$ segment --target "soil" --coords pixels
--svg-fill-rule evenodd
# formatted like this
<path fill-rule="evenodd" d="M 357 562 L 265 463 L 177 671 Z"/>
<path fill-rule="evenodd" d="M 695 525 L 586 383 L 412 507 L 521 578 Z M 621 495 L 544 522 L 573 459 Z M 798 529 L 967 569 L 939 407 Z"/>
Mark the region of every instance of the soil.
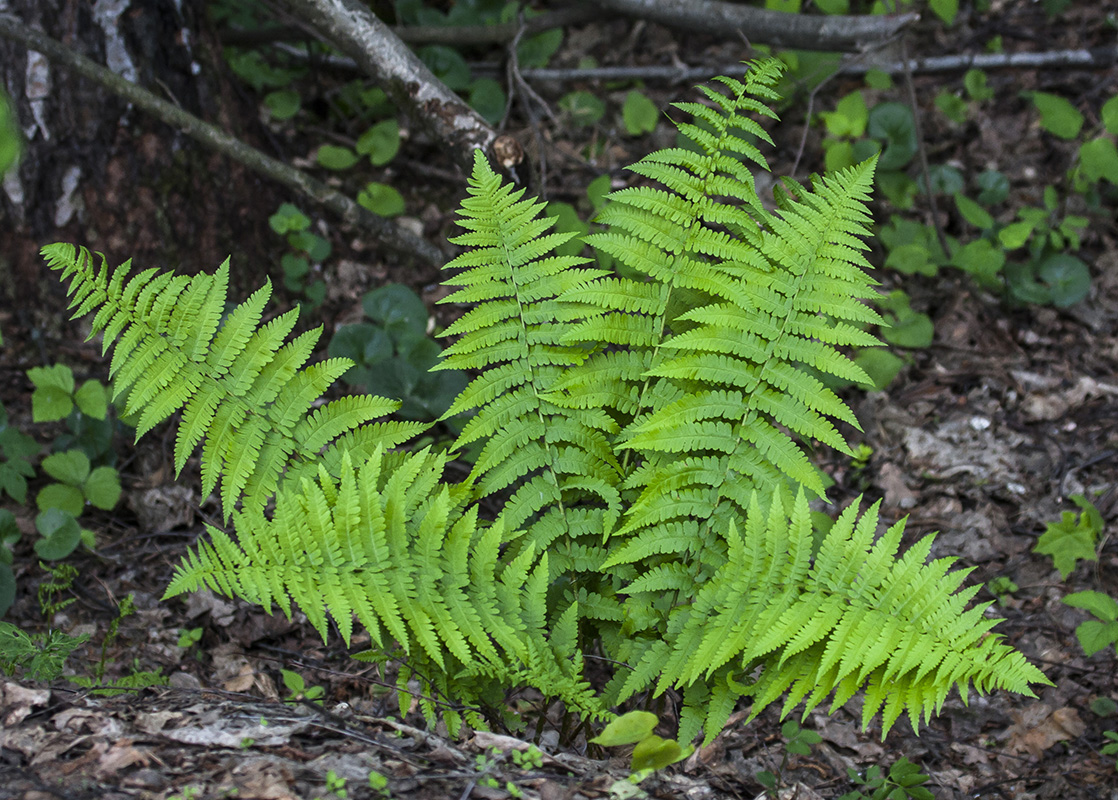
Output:
<path fill-rule="evenodd" d="M 104 669 L 106 680 L 154 669 L 170 682 L 111 697 L 61 679 L 50 684 L 0 676 L 0 798 L 83 800 L 87 798 L 365 798 L 381 796 L 369 783 L 370 772 L 386 777 L 384 796 L 403 798 L 603 797 L 752 798 L 762 791 L 757 772 L 780 770 L 788 798 L 835 798 L 854 788 L 847 774 L 906 758 L 921 765 L 937 798 L 1118 798 L 1116 759 L 1098 752 L 1118 720 L 1099 715 L 1099 698 L 1118 701 L 1114 647 L 1086 658 L 1074 632 L 1087 615 L 1060 602 L 1067 593 L 1091 589 L 1118 597 L 1118 550 L 1109 534 L 1118 519 L 1118 234 L 1113 203 L 1092 216 L 1079 254 L 1092 268 L 1091 294 L 1070 309 L 1013 305 L 950 269 L 928 278 L 881 271 L 883 289 L 903 288 L 935 324 L 935 338 L 883 392 L 847 394 L 865 430 L 853 439 L 873 449 L 865 465 L 825 452 L 817 456 L 834 481 L 832 501 L 881 500 L 886 523 L 908 515 L 905 545 L 938 530 L 932 555 L 956 557 L 987 602 L 991 580 L 1006 579 L 1014 585 L 987 613 L 1003 618 L 997 629 L 1054 682 L 1033 698 L 1002 693 L 951 699 L 918 737 L 902 721 L 881 741 L 880 729 L 860 730 L 857 700 L 830 716 L 813 712 L 802 724 L 823 737 L 808 755 L 785 756 L 775 708 L 746 726 L 740 710 L 719 738 L 680 764 L 632 784 L 626 759 L 588 747 L 553 708 L 537 728 L 516 736 L 481 731 L 459 740 L 424 728 L 415 711 L 400 720 L 394 693 L 375 667 L 348 659 L 337 641 L 324 645 L 300 614 L 290 621 L 207 592 L 161 603 L 174 563 L 214 519 L 216 504 L 200 497 L 195 463 L 176 484 L 172 472 L 173 428 L 159 427 L 134 446 L 121 440 L 116 453 L 126 492 L 116 510 L 82 517 L 98 543 L 69 557 L 78 577 L 55 599 L 72 602 L 45 618 L 37 598 L 47 576 L 32 551 L 34 510 L 6 501 L 25 533 L 14 554 L 19 596 L 5 618 L 28 631 L 60 630 L 92 637 L 67 664 L 71 676 Z M 1118 67 L 1087 70 L 989 72 L 995 99 L 972 108 L 965 125 L 950 123 L 932 105 L 939 90 L 962 91 L 961 74 L 914 76 L 930 161 L 955 165 L 966 174 L 999 168 L 1013 185 L 1006 211 L 1038 202 L 1044 186 L 1064 187 L 1075 147 L 1042 131 L 1022 89 L 1060 93 L 1087 114 L 1087 130 L 1098 128 L 1097 108 L 1118 91 Z M 1009 51 L 1090 47 L 1114 40 L 1103 4 L 1079 3 L 1052 22 L 1036 3 L 994 0 L 991 12 L 967 18 L 949 32 L 928 13 L 909 38 L 910 56 L 979 51 L 995 35 Z M 56 307 L 18 315 L 0 312 L 0 398 L 14 423 L 46 446 L 62 428 L 31 424 L 29 367 L 49 363 L 71 364 L 80 379 L 106 377 L 107 363 L 75 324 L 59 323 L 63 300 Z M 533 164 L 546 163 L 548 197 L 575 202 L 590 179 L 666 144 L 662 132 L 634 140 L 610 125 L 580 130 L 561 117 L 513 132 L 539 144 Z M 590 54 L 604 64 L 725 63 L 741 59 L 740 45 L 615 20 L 571 30 L 554 63 L 567 66 Z M 430 303 L 442 295 L 435 273 L 391 261 L 358 233 L 321 218 L 316 224 L 335 246 L 324 270 L 329 299 L 317 314 L 329 327 L 353 319 L 362 292 L 389 281 L 407 283 Z M 409 141 L 384 178 L 403 188 L 417 227 L 433 238 L 453 233 L 453 208 L 464 187 L 433 143 Z M 1106 524 L 1096 561 L 1081 561 L 1065 582 L 1035 546 L 1047 523 L 1060 519 L 1077 493 L 1092 499 Z M 800 173 L 821 168 L 820 128 L 803 133 L 805 97 L 784 108 L 771 164 L 778 175 L 800 160 Z M 221 189 L 253 211 L 240 215 L 254 241 L 274 244 L 253 264 L 241 265 L 236 284 L 259 285 L 284 246 L 266 231 L 269 208 L 254 201 L 255 183 L 235 174 Z M 859 79 L 836 78 L 817 94 L 816 109 L 862 86 Z M 652 84 L 645 90 L 659 106 L 688 97 L 688 88 Z M 555 84 L 539 87 L 549 104 L 576 87 L 603 94 L 600 86 Z M 136 609 L 110 634 L 121 600 L 130 594 Z M 955 215 L 940 211 L 948 234 L 966 236 Z M 306 687 L 293 693 L 281 669 L 302 675 Z M 903 81 L 873 98 L 903 99 Z M 90 208 L 89 231 L 112 227 Z M 544 753 L 538 760 L 517 755 L 531 743 Z M 309 142 L 321 132 L 276 131 Z M 583 157 L 589 144 L 601 155 L 591 164 Z M 934 219 L 919 199 L 915 214 Z M 280 307 L 298 298 L 278 292 Z M 111 262 L 132 255 L 113 248 Z"/>

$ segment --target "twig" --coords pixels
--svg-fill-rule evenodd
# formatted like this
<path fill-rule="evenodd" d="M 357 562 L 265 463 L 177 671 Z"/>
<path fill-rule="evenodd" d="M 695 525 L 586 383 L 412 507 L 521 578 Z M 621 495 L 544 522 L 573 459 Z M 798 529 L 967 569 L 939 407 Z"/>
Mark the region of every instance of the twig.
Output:
<path fill-rule="evenodd" d="M 264 154 L 217 127 L 198 118 L 74 51 L 39 31 L 32 29 L 13 16 L 0 13 L 0 35 L 25 46 L 99 84 L 211 149 L 228 156 L 257 172 L 307 196 L 340 216 L 345 222 L 368 231 L 386 246 L 399 253 L 415 257 L 431 265 L 440 266 L 446 262 L 446 255 L 431 243 L 355 203 L 352 199 L 303 172 Z"/>
<path fill-rule="evenodd" d="M 299 17 L 310 24 L 346 55 L 353 59 L 361 70 L 373 77 L 393 102 L 418 124 L 426 129 L 439 141 L 447 144 L 455 161 L 468 173 L 472 169 L 474 149 L 488 150 L 497 134 L 480 115 L 440 81 L 397 36 L 364 5 L 356 0 L 285 0 L 285 4 Z"/>
<path fill-rule="evenodd" d="M 791 14 L 715 0 L 592 0 L 594 6 L 602 10 L 656 22 L 672 28 L 724 36 L 740 32 L 751 42 L 783 47 L 811 50 L 853 52 L 879 41 L 893 37 L 902 29 L 920 19 L 917 13 L 883 16 L 818 16 Z"/>
<path fill-rule="evenodd" d="M 456 46 L 495 44 L 505 44 L 517 36 L 518 23 L 513 21 L 490 25 L 450 26 L 392 26 L 391 30 L 400 40 L 413 45 L 438 44 Z M 603 17 L 601 10 L 584 7 L 571 7 L 546 12 L 525 21 L 525 36 L 531 36 L 547 30 L 598 21 Z M 285 41 L 298 41 L 305 38 L 305 32 L 298 27 L 284 26 L 251 30 L 233 29 L 223 31 L 220 38 L 223 44 L 250 46 Z"/>

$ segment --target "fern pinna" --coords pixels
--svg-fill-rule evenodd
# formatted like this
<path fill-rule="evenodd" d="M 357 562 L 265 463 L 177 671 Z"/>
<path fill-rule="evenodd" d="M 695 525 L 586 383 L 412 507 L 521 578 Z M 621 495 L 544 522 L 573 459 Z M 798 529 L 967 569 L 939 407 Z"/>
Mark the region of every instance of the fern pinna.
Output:
<path fill-rule="evenodd" d="M 233 534 L 216 528 L 177 568 L 167 596 L 205 587 L 287 613 L 298 606 L 324 638 L 332 623 L 348 645 L 357 622 L 374 645 L 357 658 L 399 660 L 402 697 L 417 680 L 427 718 L 479 726 L 498 718 L 507 691 L 529 685 L 585 717 L 607 717 L 618 704 L 671 691 L 682 696 L 680 740 L 715 736 L 743 698 L 754 715 L 783 696 L 783 714 L 831 699 L 832 709 L 864 690 L 863 723 L 880 714 L 885 731 L 905 712 L 914 725 L 937 711 L 952 688 L 1025 692 L 1046 678 L 989 630 L 992 626 L 948 558 L 928 562 L 930 536 L 898 557 L 903 522 L 876 539 L 877 509 L 847 508 L 816 546 L 807 498 L 823 495 L 823 481 L 803 448 L 814 441 L 850 452 L 835 423 L 858 424 L 820 377 L 865 378 L 842 349 L 877 343 L 865 328 L 882 320 L 864 301 L 874 295 L 863 245 L 875 160 L 801 186 L 787 180 L 772 211 L 761 200 L 746 162 L 768 169 L 757 143 L 769 138 L 754 116 L 769 116 L 781 67 L 772 60 L 752 64 L 743 80 L 719 78 L 721 89 L 703 88 L 706 102 L 679 104 L 692 121 L 675 123 L 688 146 L 657 151 L 632 167 L 639 183 L 612 193 L 588 242 L 612 271 L 554 251 L 571 236 L 551 232 L 540 203 L 502 183 L 479 152 L 461 213 L 463 253 L 449 264 L 449 303 L 475 305 L 444 333 L 453 338 L 439 367 L 474 370 L 475 376 L 447 414 L 473 413 L 454 446 L 482 445 L 469 478 L 454 484 L 443 479 L 448 453 L 398 450 L 420 425 L 376 420 L 393 409 L 383 398 L 343 398 L 310 410 L 349 362 L 333 358 L 305 368 L 317 331 L 283 343 L 295 324 L 295 311 L 261 324 L 267 286 L 222 319 L 228 270 L 189 278 L 149 270 L 129 279 L 68 244 L 43 248 L 48 262 L 68 279 L 77 315 L 96 310 L 92 332 L 119 339 L 110 369 L 142 433 L 181 409 L 176 468 L 200 442 L 204 491 L 217 486 Z M 604 684 L 592 686 L 583 668 L 586 655 L 615 666 Z M 495 518 L 479 511 L 500 498 Z"/>

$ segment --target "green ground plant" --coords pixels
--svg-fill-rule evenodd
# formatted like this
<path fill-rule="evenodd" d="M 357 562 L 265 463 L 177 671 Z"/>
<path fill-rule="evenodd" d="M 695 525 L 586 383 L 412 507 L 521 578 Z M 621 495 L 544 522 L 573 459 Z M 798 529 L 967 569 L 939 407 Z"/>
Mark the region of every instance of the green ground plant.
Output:
<path fill-rule="evenodd" d="M 454 339 L 435 369 L 477 372 L 443 417 L 474 411 L 454 446 L 483 448 L 467 479 L 444 480 L 448 453 L 397 450 L 426 426 L 384 419 L 399 403 L 372 395 L 317 401 L 353 362 L 335 357 L 304 368 L 321 332 L 308 331 L 287 342 L 298 310 L 262 322 L 267 285 L 224 316 L 229 267 L 191 277 L 146 270 L 134 276 L 68 244 L 47 246 L 43 256 L 68 284 L 75 315 L 93 314 L 92 331 L 118 340 L 111 367 L 115 390 L 142 435 L 181 410 L 174 455 L 177 471 L 200 443 L 204 495 L 219 487 L 224 520 L 236 534 L 208 525 L 209 536 L 180 563 L 166 596 L 206 587 L 290 614 L 295 603 L 325 639 L 332 624 L 349 644 L 356 620 L 373 640 L 359 660 L 398 660 L 402 710 L 415 701 L 431 722 L 524 725 L 504 701 L 509 690 L 529 685 L 586 720 L 612 718 L 614 708 L 674 692 L 682 701 L 678 742 L 715 738 L 740 699 L 752 703 L 751 718 L 783 696 L 782 715 L 831 700 L 832 711 L 863 690 L 862 723 L 880 716 L 883 733 L 904 713 L 916 727 L 939 709 L 952 688 L 1030 692 L 1045 676 L 993 634 L 983 605 L 965 608 L 980 586 L 960 590 L 967 571 L 950 571 L 950 558 L 928 562 L 930 536 L 898 556 L 903 521 L 877 537 L 879 507 L 847 507 L 816 547 L 807 498 L 824 494 L 824 480 L 803 448 L 814 440 L 852 455 L 834 422 L 858 426 L 850 409 L 815 376 L 868 380 L 841 348 L 874 344 L 863 328 L 883 321 L 863 300 L 876 295 L 863 252 L 875 158 L 804 186 L 785 180 L 776 191 L 777 211 L 762 204 L 746 162 L 768 169 L 760 149 L 782 67 L 772 60 L 753 64 L 743 81 L 721 77 L 700 103 L 679 103 L 677 128 L 694 146 L 656 151 L 630 169 L 651 183 L 613 191 L 586 243 L 619 262 L 617 274 L 555 252 L 571 235 L 551 233 L 541 205 L 501 181 L 479 151 L 460 218 L 463 253 L 448 265 L 449 303 L 477 304 L 443 333 Z M 583 666 L 586 655 L 600 655 L 613 677 L 592 686 Z"/>
<path fill-rule="evenodd" d="M 370 321 L 343 325 L 336 331 L 328 346 L 328 355 L 333 358 L 348 358 L 354 365 L 342 376 L 342 380 L 354 387 L 399 401 L 398 416 L 406 419 L 430 421 L 441 418 L 468 382 L 466 374 L 459 370 L 432 371 L 440 357 L 441 347 L 428 333 L 428 311 L 422 300 L 408 287 L 398 284 L 390 284 L 366 293 L 362 299 L 363 315 Z"/>
<path fill-rule="evenodd" d="M 838 800 L 934 800 L 934 794 L 923 785 L 929 781 L 929 776 L 922 773 L 920 766 L 911 762 L 906 757 L 902 757 L 889 768 L 887 774 L 877 765 L 872 766 L 862 775 L 852 768 L 848 769 L 848 777 L 858 788 L 841 796 Z"/>

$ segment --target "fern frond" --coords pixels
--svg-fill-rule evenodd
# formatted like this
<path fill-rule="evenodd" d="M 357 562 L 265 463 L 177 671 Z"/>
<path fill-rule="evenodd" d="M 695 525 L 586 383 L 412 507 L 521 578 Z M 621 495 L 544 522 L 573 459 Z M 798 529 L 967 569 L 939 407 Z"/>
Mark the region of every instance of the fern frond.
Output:
<path fill-rule="evenodd" d="M 969 684 L 982 693 L 998 687 L 1031 696 L 1030 683 L 1048 683 L 1041 672 L 987 631 L 997 623 L 982 616 L 989 603 L 965 609 L 978 587 L 958 592 L 967 571 L 949 572 L 951 558 L 926 562 L 932 538 L 927 537 L 898 559 L 896 553 L 904 527 L 902 520 L 874 542 L 879 503 L 859 517 L 857 500 L 840 515 L 812 562 L 810 513 L 802 490 L 788 515 L 778 493 L 765 513 L 754 498 L 744 530 L 727 529 L 727 562 L 701 587 L 693 602 L 672 610 L 662 645 L 655 646 L 662 667 L 655 688 L 657 694 L 672 686 L 686 688 L 700 682 L 712 687 L 737 684 L 736 695 L 752 698 L 751 718 L 788 691 L 782 716 L 802 701 L 805 714 L 833 693 L 832 712 L 861 688 L 866 692 L 863 725 L 880 711 L 885 732 L 901 713 L 908 712 L 914 727 L 939 709 L 953 686 L 965 695 Z M 626 682 L 620 698 L 641 689 L 652 681 L 647 667 Z M 750 685 L 733 683 L 756 672 L 761 671 Z M 705 728 L 708 740 L 720 729 L 715 726 Z"/>
<path fill-rule="evenodd" d="M 343 358 L 304 367 L 321 331 L 310 331 L 283 345 L 298 316 L 295 310 L 261 325 L 262 313 L 271 291 L 267 284 L 231 312 L 219 328 L 228 284 L 228 260 L 213 275 L 181 276 L 147 270 L 126 281 L 127 264 L 111 274 L 102 255 L 98 268 L 88 250 L 63 243 L 45 246 L 42 253 L 51 268 L 61 270 L 79 314 L 97 310 L 90 336 L 104 331 L 106 351 L 117 336 L 110 371 L 117 396 L 126 395 L 125 413 L 139 413 L 137 438 L 179 410 L 184 412 L 175 447 L 175 471 L 180 472 L 193 448 L 202 443 L 203 492 L 208 495 L 221 480 L 223 510 L 227 520 L 238 501 L 261 508 L 280 483 L 286 470 L 304 477 L 308 466 L 316 464 L 322 447 L 348 434 L 372 438 L 378 446 L 392 447 L 412 437 L 420 428 L 410 423 L 383 423 L 373 428 L 365 423 L 394 411 L 398 403 L 380 398 L 336 401 L 306 416 L 330 383 L 350 366 Z"/>

